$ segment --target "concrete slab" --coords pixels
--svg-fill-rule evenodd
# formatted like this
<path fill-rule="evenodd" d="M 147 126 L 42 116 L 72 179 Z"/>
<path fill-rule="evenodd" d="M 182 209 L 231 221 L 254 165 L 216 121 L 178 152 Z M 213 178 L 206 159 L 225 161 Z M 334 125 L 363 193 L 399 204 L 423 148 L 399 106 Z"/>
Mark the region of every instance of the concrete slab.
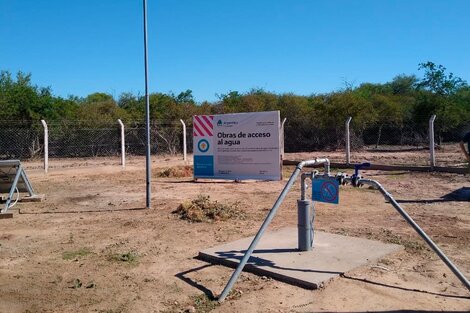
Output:
<path fill-rule="evenodd" d="M 34 194 L 36 195 L 28 196 L 20 196 L 18 202 L 43 202 L 45 199 L 45 195 L 43 194 Z M 0 197 L 0 202 L 6 202 L 6 201 L 8 197 L 7 195 L 3 195 L 1 196 Z M 13 200 L 16 200 L 16 193 L 13 197 Z"/>
<path fill-rule="evenodd" d="M 21 197 L 19 201 L 20 202 L 43 202 L 45 199 L 45 195 L 43 194 L 34 194 L 36 195 Z"/>
<path fill-rule="evenodd" d="M 0 213 L 0 219 L 4 219 L 13 218 L 13 213 L 6 212 L 8 213 Z"/>
<path fill-rule="evenodd" d="M 317 289 L 334 277 L 377 260 L 391 253 L 401 250 L 402 246 L 394 244 L 387 244 L 376 241 L 321 232 L 315 232 L 315 243 L 312 251 L 303 252 L 297 251 L 297 228 L 285 228 L 280 230 L 265 233 L 248 262 L 244 270 L 260 275 L 269 277 L 308 289 Z M 232 267 L 237 266 L 254 237 L 249 237 L 199 252 L 199 258 L 211 263 L 221 264 Z"/>

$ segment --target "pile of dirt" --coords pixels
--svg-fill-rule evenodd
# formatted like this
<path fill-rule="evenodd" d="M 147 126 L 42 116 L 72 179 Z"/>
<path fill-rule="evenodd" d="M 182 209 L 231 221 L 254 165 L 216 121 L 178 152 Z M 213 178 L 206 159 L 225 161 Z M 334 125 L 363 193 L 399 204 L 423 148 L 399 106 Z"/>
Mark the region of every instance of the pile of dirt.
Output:
<path fill-rule="evenodd" d="M 183 166 L 179 166 L 169 167 L 164 169 L 157 173 L 157 177 L 164 177 L 169 178 L 174 177 L 172 178 L 188 177 L 192 177 L 193 175 L 193 167 L 191 166 L 185 165 Z"/>
<path fill-rule="evenodd" d="M 177 209 L 171 213 L 178 214 L 182 220 L 183 219 L 193 222 L 212 222 L 220 220 L 223 221 L 233 218 L 244 219 L 246 214 L 239 208 L 240 203 L 236 202 L 232 204 L 223 204 L 216 201 L 211 201 L 209 196 L 203 195 L 199 195 L 197 198 L 190 201 L 186 201 L 179 205 Z"/>

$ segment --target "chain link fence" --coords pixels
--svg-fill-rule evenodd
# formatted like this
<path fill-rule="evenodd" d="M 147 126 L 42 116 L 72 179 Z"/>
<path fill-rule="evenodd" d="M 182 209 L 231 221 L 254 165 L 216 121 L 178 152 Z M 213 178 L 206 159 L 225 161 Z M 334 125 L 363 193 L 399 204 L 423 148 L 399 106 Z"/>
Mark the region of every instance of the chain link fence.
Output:
<path fill-rule="evenodd" d="M 118 123 L 108 124 L 103 124 L 95 125 L 83 123 L 79 121 L 68 121 L 59 123 L 48 123 L 49 141 L 49 157 L 54 158 L 96 157 L 109 156 L 116 156 L 120 154 L 120 129 Z"/>
<path fill-rule="evenodd" d="M 389 165 L 418 166 L 432 166 L 431 145 L 429 134 L 429 121 L 431 117 L 423 116 L 419 125 L 411 123 L 410 125 L 393 124 L 375 125 L 363 129 L 352 120 L 349 126 L 350 156 L 350 163 L 356 163 L 369 162 L 374 164 Z M 298 125 L 292 125 L 287 121 L 285 128 L 285 153 L 304 152 L 312 152 L 316 156 L 326 156 L 333 162 L 346 163 L 346 123 L 327 127 L 318 127 L 312 126 L 299 132 Z M 468 166 L 459 146 L 459 141 L 467 128 L 470 132 L 470 120 L 466 127 L 444 131 L 439 126 L 443 124 L 436 123 L 434 151 L 434 166 L 449 167 L 464 167 Z M 435 120 L 439 123 L 439 117 Z"/>
<path fill-rule="evenodd" d="M 121 133 L 121 127 L 119 123 L 94 123 L 90 121 L 63 121 L 47 123 L 48 141 L 48 156 L 50 160 L 49 164 L 54 168 L 54 161 L 58 164 L 60 160 L 74 160 L 74 164 L 100 158 L 115 163 L 119 163 L 122 153 L 121 144 L 123 139 Z M 41 160 L 45 158 L 45 129 L 40 121 L 29 123 L 18 121 L 0 121 L 0 159 Z M 183 130 L 182 125 L 179 121 L 171 122 L 154 121 L 151 126 L 150 149 L 152 155 L 174 155 L 183 153 Z M 146 152 L 146 130 L 144 122 L 128 121 L 124 126 L 125 157 L 144 156 Z"/>
<path fill-rule="evenodd" d="M 317 156 L 328 157 L 333 162 L 345 162 L 345 143 L 346 145 L 345 129 L 345 125 L 336 125 L 336 127 L 317 127 L 313 125 L 306 127 L 302 127 L 300 131 L 298 125 L 289 122 L 287 118 L 284 128 L 284 153 L 313 152 Z"/>
<path fill-rule="evenodd" d="M 63 158 L 78 157 L 121 156 L 121 127 L 119 123 L 111 123 L 96 125 L 84 125 L 79 122 L 68 122 L 66 123 L 58 123 L 48 124 L 49 132 L 49 153 L 50 157 L 59 157 Z M 180 123 L 153 122 L 151 126 L 150 141 L 150 149 L 152 155 L 163 154 L 175 154 L 182 153 L 182 128 Z M 126 155 L 132 156 L 145 155 L 146 147 L 146 129 L 142 122 L 131 121 L 124 124 L 124 131 L 125 151 Z"/>
<path fill-rule="evenodd" d="M 40 123 L 29 123 L 21 121 L 0 121 L 0 159 L 35 159 L 43 157 L 43 129 Z"/>
<path fill-rule="evenodd" d="M 465 135 L 470 132 L 470 120 L 466 121 L 463 125 L 455 129 L 448 130 L 439 119 L 437 116 L 436 121 L 435 137 L 436 145 L 435 154 L 436 164 L 440 166 L 449 166 L 466 167 L 470 165 L 466 160 L 463 152 L 460 147 L 459 142 L 462 141 Z M 468 149 L 467 143 L 465 143 L 465 148 Z"/>
<path fill-rule="evenodd" d="M 352 121 L 350 127 L 351 162 L 370 162 L 376 164 L 426 166 L 431 165 L 429 134 L 428 125 L 422 127 L 397 125 L 379 125 L 362 129 Z M 63 121 L 47 123 L 49 155 L 52 165 L 55 159 L 87 159 L 106 158 L 116 163 L 120 162 L 121 152 L 121 128 L 119 123 L 94 123 L 90 121 Z M 312 152 L 316 156 L 328 157 L 333 162 L 346 162 L 346 123 L 325 127 L 318 127 L 314 125 L 295 125 L 287 120 L 284 127 L 284 153 Z M 0 159 L 40 160 L 44 158 L 44 128 L 40 121 L 29 123 L 18 121 L 0 121 Z M 152 155 L 181 155 L 183 151 L 183 124 L 179 121 L 152 121 L 150 150 Z M 446 132 L 438 123 L 435 132 L 435 166 L 467 166 L 458 143 L 463 134 L 470 129 L 470 120 L 467 127 Z M 126 121 L 124 126 L 125 155 L 129 157 L 146 155 L 146 129 L 142 121 Z M 192 153 L 193 147 L 192 123 L 187 121 L 186 134 L 187 153 Z"/>
<path fill-rule="evenodd" d="M 352 162 L 368 162 L 377 164 L 390 165 L 425 166 L 430 166 L 430 152 L 429 129 L 428 125 L 424 126 L 392 124 L 382 124 L 374 125 L 362 130 L 352 120 L 351 131 Z"/>

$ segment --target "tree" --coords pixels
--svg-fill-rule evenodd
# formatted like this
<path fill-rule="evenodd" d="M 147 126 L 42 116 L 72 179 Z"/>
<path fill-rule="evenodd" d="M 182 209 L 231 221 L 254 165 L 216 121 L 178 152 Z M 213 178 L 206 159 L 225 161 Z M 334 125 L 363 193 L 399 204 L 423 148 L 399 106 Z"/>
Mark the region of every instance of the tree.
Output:
<path fill-rule="evenodd" d="M 80 124 L 92 127 L 97 127 L 101 124 L 115 124 L 118 119 L 126 119 L 128 113 L 123 108 L 119 107 L 114 99 L 111 95 L 104 93 L 92 93 L 83 99 L 78 109 L 77 110 L 76 117 L 80 122 Z"/>
<path fill-rule="evenodd" d="M 418 82 L 417 76 L 413 75 L 408 75 L 402 74 L 400 75 L 395 76 L 391 82 L 386 84 L 394 95 L 410 95 L 414 94 L 416 90 L 415 87 Z"/>
<path fill-rule="evenodd" d="M 376 149 L 380 143 L 383 127 L 399 128 L 400 130 L 403 126 L 405 115 L 405 107 L 401 105 L 396 96 L 374 95 L 371 99 L 373 105 L 377 114 L 378 134 L 377 133 Z"/>
<path fill-rule="evenodd" d="M 417 83 L 417 89 L 421 91 L 418 100 L 417 109 L 425 112 L 429 115 L 434 114 L 438 116 L 436 123 L 439 143 L 441 143 L 444 134 L 452 129 L 458 127 L 462 122 L 462 118 L 466 115 L 462 112 L 462 108 L 458 103 L 456 96 L 460 90 L 468 87 L 467 82 L 451 73 L 447 74 L 447 69 L 441 65 L 437 65 L 429 61 L 428 62 L 419 64 L 419 69 L 425 69 L 424 77 Z M 421 117 L 421 123 L 425 123 L 426 117 Z"/>
<path fill-rule="evenodd" d="M 458 91 L 461 88 L 467 85 L 466 81 L 465 81 L 459 77 L 455 77 L 453 73 L 446 74 L 447 69 L 441 65 L 437 65 L 429 61 L 425 63 L 420 63 L 418 69 L 425 71 L 424 76 L 417 84 L 417 88 L 427 90 L 435 94 L 440 95 L 451 95 Z"/>

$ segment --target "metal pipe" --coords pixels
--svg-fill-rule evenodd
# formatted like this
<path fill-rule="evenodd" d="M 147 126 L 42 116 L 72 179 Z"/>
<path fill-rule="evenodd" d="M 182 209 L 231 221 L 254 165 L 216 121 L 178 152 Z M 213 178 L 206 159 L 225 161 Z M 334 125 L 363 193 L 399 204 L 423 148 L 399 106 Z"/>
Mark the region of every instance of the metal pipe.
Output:
<path fill-rule="evenodd" d="M 304 200 L 297 200 L 298 221 L 297 225 L 298 241 L 298 247 L 299 251 L 312 251 L 313 234 L 313 230 L 312 225 L 310 218 L 310 200 Z"/>
<path fill-rule="evenodd" d="M 44 171 L 47 175 L 48 171 L 48 128 L 47 124 L 45 120 L 41 120 L 42 125 L 44 129 Z"/>
<path fill-rule="evenodd" d="M 296 167 L 288 181 L 267 216 L 254 238 L 242 259 L 234 272 L 230 278 L 227 284 L 218 299 L 219 302 L 223 302 L 227 295 L 228 295 L 243 269 L 254 250 L 260 239 L 276 214 L 277 211 L 299 174 L 303 167 L 310 165 L 320 164 L 328 162 L 329 165 L 329 159 L 317 159 L 313 160 L 309 160 L 300 162 Z"/>
<path fill-rule="evenodd" d="M 24 183 L 28 191 L 29 196 L 34 196 L 35 194 L 34 190 L 22 167 L 20 167 L 21 169 L 21 178 L 23 179 L 23 183 Z"/>
<path fill-rule="evenodd" d="M 435 166 L 435 148 L 434 129 L 434 123 L 436 116 L 437 115 L 432 115 L 429 120 L 429 139 L 430 159 L 430 165 L 433 169 Z"/>
<path fill-rule="evenodd" d="M 312 182 L 316 174 L 318 174 L 318 171 L 315 171 L 307 173 L 302 173 L 301 178 L 301 199 L 302 201 L 306 199 L 306 195 L 305 197 L 307 187 L 308 187 L 306 183 L 306 178 L 310 178 Z M 310 205 L 310 200 L 309 202 L 311 209 L 309 215 L 311 218 L 309 222 L 310 224 L 310 247 L 313 247 L 314 237 L 314 229 L 315 209 L 313 201 Z M 300 244 L 299 245 L 299 249 L 301 249 Z"/>
<path fill-rule="evenodd" d="M 12 201 L 15 190 L 17 190 L 16 186 L 17 186 L 19 179 L 21 175 L 22 169 L 21 165 L 16 166 L 16 168 L 17 171 L 14 179 L 12 183 L 11 188 L 6 201 L 5 207 L 4 209 L 0 211 L 0 213 L 6 213 L 6 212 L 10 207 L 11 199 Z"/>
<path fill-rule="evenodd" d="M 315 174 L 319 172 L 315 171 L 314 172 L 302 173 L 301 176 L 301 200 L 305 200 L 306 189 L 308 188 L 308 187 L 306 183 L 306 179 L 309 178 L 310 178 L 312 181 Z"/>
<path fill-rule="evenodd" d="M 148 89 L 148 66 L 147 31 L 147 1 L 143 0 L 143 7 L 144 47 L 144 57 L 145 79 L 145 98 L 146 102 L 145 111 L 146 133 L 146 208 L 150 208 L 151 202 L 151 166 L 150 143 L 150 109 Z"/>
<path fill-rule="evenodd" d="M 324 161 L 325 173 L 326 175 L 330 175 L 330 163 L 329 159 L 322 159 L 326 161 Z"/>
<path fill-rule="evenodd" d="M 357 184 L 362 184 L 372 186 L 378 189 L 391 204 L 406 221 L 421 237 L 441 259 L 463 284 L 470 291 L 470 283 L 467 279 L 459 270 L 448 258 L 432 240 L 419 226 L 407 213 L 398 203 L 392 196 L 389 192 L 386 191 L 380 183 L 374 180 L 366 179 L 359 179 Z M 345 178 L 345 180 L 350 182 L 352 178 Z"/>
<path fill-rule="evenodd" d="M 121 138 L 121 165 L 124 170 L 125 167 L 125 162 L 126 164 L 125 157 L 125 131 L 123 121 L 122 123 L 121 119 L 119 119 L 117 120 L 120 126 Z"/>
<path fill-rule="evenodd" d="M 186 131 L 186 125 L 182 119 L 180 119 L 181 124 L 182 122 L 183 128 L 183 160 L 186 161 L 187 159 L 187 154 Z"/>
<path fill-rule="evenodd" d="M 309 173 L 302 173 L 301 178 L 301 200 L 305 200 L 306 188 L 307 190 L 306 178 L 310 176 Z"/>
<path fill-rule="evenodd" d="M 348 117 L 345 123 L 345 127 L 346 131 L 345 133 L 346 149 L 346 164 L 350 164 L 350 123 L 352 119 L 352 117 Z"/>

